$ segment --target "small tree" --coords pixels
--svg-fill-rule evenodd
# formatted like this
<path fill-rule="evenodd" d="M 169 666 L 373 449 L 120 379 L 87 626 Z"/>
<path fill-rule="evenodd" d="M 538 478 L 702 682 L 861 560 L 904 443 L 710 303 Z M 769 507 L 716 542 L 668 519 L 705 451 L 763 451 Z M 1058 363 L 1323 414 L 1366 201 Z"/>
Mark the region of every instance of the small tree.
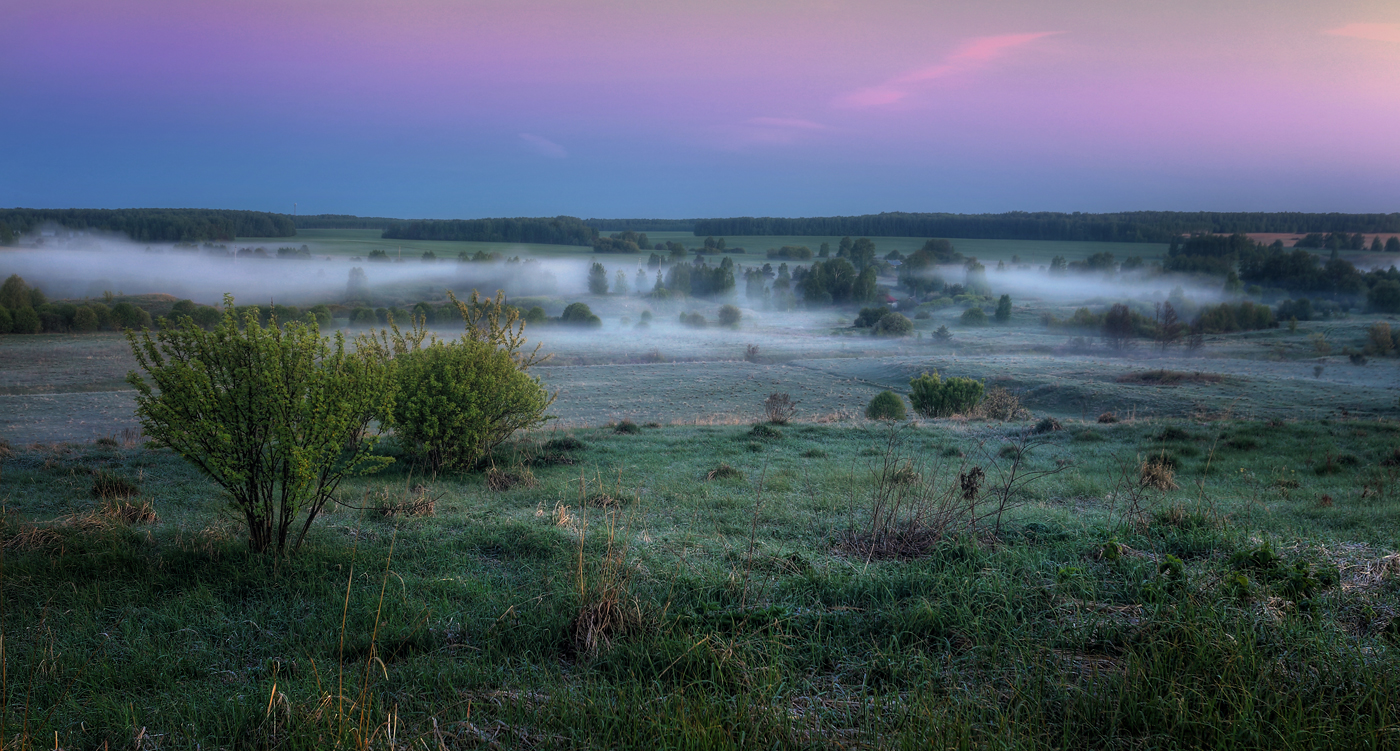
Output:
<path fill-rule="evenodd" d="M 730 304 L 722 305 L 718 312 L 718 322 L 721 326 L 732 327 L 737 327 L 741 320 L 742 316 L 740 309 L 735 306 Z"/>
<path fill-rule="evenodd" d="M 1134 334 L 1131 310 L 1124 303 L 1119 303 L 1112 306 L 1105 315 L 1102 327 L 1103 338 L 1113 349 L 1120 350 L 1128 347 Z"/>
<path fill-rule="evenodd" d="M 907 415 L 903 399 L 893 391 L 886 390 L 879 393 L 868 403 L 865 414 L 868 419 L 876 420 L 899 421 L 906 419 Z"/>
<path fill-rule="evenodd" d="M 1012 310 L 1012 305 L 1010 296 L 1004 293 L 1000 298 L 994 315 L 995 321 L 999 324 L 1004 324 L 1009 322 Z"/>
<path fill-rule="evenodd" d="M 932 373 L 925 373 L 911 380 L 910 400 L 915 410 L 928 417 L 945 417 L 961 413 L 968 413 L 977 407 L 984 397 L 985 391 L 983 383 L 974 379 L 957 377 L 943 380 L 936 370 Z"/>
<path fill-rule="evenodd" d="M 385 366 L 370 352 L 347 353 L 342 335 L 329 344 L 313 327 L 298 323 L 261 327 L 255 313 L 246 313 L 241 323 L 235 316 L 232 297 L 226 297 L 224 319 L 207 333 L 191 320 L 155 333 L 127 334 L 143 376 L 131 371 L 126 380 L 136 389 L 137 415 L 146 434 L 176 452 L 224 489 L 247 523 L 251 550 L 285 555 L 297 550 L 313 521 L 347 475 L 380 467 L 389 460 L 370 457 L 374 439 L 361 440 L 372 420 L 387 413 L 393 396 Z"/>
<path fill-rule="evenodd" d="M 595 262 L 591 264 L 588 276 L 588 286 L 591 293 L 595 295 L 605 295 L 608 290 L 608 276 L 605 268 L 601 263 Z"/>

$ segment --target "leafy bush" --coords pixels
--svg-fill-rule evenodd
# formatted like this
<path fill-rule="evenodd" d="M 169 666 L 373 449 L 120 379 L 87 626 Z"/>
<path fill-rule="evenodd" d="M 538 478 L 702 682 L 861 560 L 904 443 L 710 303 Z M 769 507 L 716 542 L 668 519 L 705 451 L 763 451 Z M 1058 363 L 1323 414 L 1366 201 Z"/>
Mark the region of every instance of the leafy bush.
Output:
<path fill-rule="evenodd" d="M 960 317 L 960 321 L 963 325 L 972 326 L 984 326 L 988 324 L 988 320 L 984 311 L 979 307 L 970 307 Z"/>
<path fill-rule="evenodd" d="M 517 430 L 543 423 L 543 413 L 550 400 L 541 384 L 517 368 L 509 353 L 483 341 L 468 341 L 438 342 L 395 358 L 394 376 L 399 391 L 393 411 L 394 432 L 434 471 L 449 468 L 467 468 Z"/>
<path fill-rule="evenodd" d="M 601 319 L 593 313 L 587 304 L 580 302 L 575 302 L 566 307 L 560 317 L 560 321 L 566 324 L 589 327 L 601 327 L 602 323 Z"/>
<path fill-rule="evenodd" d="M 740 323 L 742 316 L 740 309 L 735 306 L 730 304 L 725 304 L 719 309 L 718 316 L 718 322 L 721 326 L 732 327 L 736 327 Z"/>
<path fill-rule="evenodd" d="M 857 328 L 867 328 L 872 327 L 883 317 L 891 312 L 887 306 L 877 306 L 873 307 L 866 307 L 861 309 L 853 324 Z"/>
<path fill-rule="evenodd" d="M 873 335 L 884 337 L 893 337 L 906 336 L 913 332 L 914 326 L 910 319 L 899 313 L 891 312 L 882 316 L 873 328 Z"/>
<path fill-rule="evenodd" d="M 906 419 L 907 415 L 903 399 L 897 394 L 892 391 L 887 390 L 879 393 L 871 400 L 867 406 L 865 414 L 868 419 L 900 421 Z"/>
<path fill-rule="evenodd" d="M 416 325 L 407 334 L 394 327 L 393 333 L 362 339 L 360 347 L 373 350 L 379 358 L 392 361 L 392 373 L 397 390 L 390 420 L 396 434 L 431 470 L 467 468 L 518 430 L 536 426 L 548 419 L 544 413 L 553 400 L 538 379 L 528 376 L 527 369 L 540 361 L 537 348 L 529 354 L 522 353 L 524 325 L 516 309 L 505 304 L 503 295 L 483 301 L 474 291 L 468 303 L 448 294 L 466 323 L 463 337 L 449 341 L 433 339 L 424 344 L 426 332 Z"/>
<path fill-rule="evenodd" d="M 224 318 L 211 332 L 202 330 L 191 321 L 154 333 L 127 333 L 144 378 L 133 371 L 126 380 L 136 389 L 137 414 L 145 434 L 183 457 L 225 490 L 247 523 L 251 550 L 287 554 L 298 548 L 312 522 L 346 475 L 373 468 L 384 461 L 370 457 L 373 439 L 361 440 L 370 421 L 387 413 L 392 396 L 387 367 L 369 351 L 346 352 L 344 338 L 338 335 L 331 346 L 314 328 L 298 323 L 264 329 L 251 313 L 241 322 L 234 316 L 232 297 L 226 297 Z M 292 539 L 293 525 L 300 519 L 300 528 Z"/>
<path fill-rule="evenodd" d="M 16 308 L 12 315 L 11 332 L 17 334 L 37 334 L 41 331 L 42 325 L 38 313 L 30 306 Z"/>
<path fill-rule="evenodd" d="M 945 417 L 955 414 L 970 412 L 979 405 L 985 393 L 984 383 L 973 379 L 956 377 L 943 380 L 935 370 L 932 374 L 926 373 L 910 381 L 911 389 L 910 400 L 917 412 L 929 417 Z"/>
<path fill-rule="evenodd" d="M 0 334 L 6 334 L 11 332 L 13 325 L 13 319 L 11 313 L 4 306 L 0 306 Z"/>

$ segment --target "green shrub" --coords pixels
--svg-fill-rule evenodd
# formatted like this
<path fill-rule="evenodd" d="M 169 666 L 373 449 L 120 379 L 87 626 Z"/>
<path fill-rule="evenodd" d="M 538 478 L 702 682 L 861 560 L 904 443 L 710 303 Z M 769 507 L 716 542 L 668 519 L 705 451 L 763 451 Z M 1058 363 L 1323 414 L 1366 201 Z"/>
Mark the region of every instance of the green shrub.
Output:
<path fill-rule="evenodd" d="M 730 304 L 722 305 L 718 312 L 718 322 L 721 326 L 732 327 L 737 327 L 741 320 L 742 316 L 740 309 L 735 306 Z"/>
<path fill-rule="evenodd" d="M 38 313 L 30 306 L 16 308 L 12 315 L 11 332 L 17 334 L 36 334 L 40 333 L 42 326 Z"/>
<path fill-rule="evenodd" d="M 113 306 L 112 313 L 114 324 L 122 330 L 139 329 L 148 329 L 153 327 L 153 319 L 148 312 L 128 302 L 120 302 Z"/>
<path fill-rule="evenodd" d="M 372 440 L 360 440 L 371 421 L 387 412 L 392 393 L 386 366 L 370 351 L 347 352 L 343 337 L 337 336 L 332 347 L 314 328 L 298 323 L 264 329 L 250 313 L 240 322 L 233 313 L 233 299 L 226 296 L 225 317 L 211 332 L 202 330 L 191 321 L 154 333 L 127 333 L 143 377 L 132 371 L 126 380 L 136 389 L 137 414 L 146 435 L 184 458 L 223 488 L 248 524 L 250 549 L 287 555 L 299 546 L 314 519 L 347 474 L 372 469 L 388 460 L 371 458 Z"/>
<path fill-rule="evenodd" d="M 902 314 L 891 312 L 880 318 L 873 328 L 874 335 L 884 337 L 895 337 L 906 336 L 913 332 L 914 326 L 912 321 Z"/>
<path fill-rule="evenodd" d="M 917 412 L 929 417 L 946 417 L 954 414 L 971 412 L 981 402 L 985 394 L 984 384 L 980 381 L 968 378 L 950 378 L 944 381 L 935 370 L 932 374 L 926 373 L 910 381 L 911 389 L 910 400 Z"/>
<path fill-rule="evenodd" d="M 883 317 L 891 312 L 887 306 L 875 306 L 871 307 L 866 307 L 861 309 L 853 324 L 857 328 L 867 328 L 872 327 Z"/>
<path fill-rule="evenodd" d="M 0 334 L 7 334 L 11 332 L 13 324 L 13 319 L 11 314 L 7 308 L 0 306 Z"/>
<path fill-rule="evenodd" d="M 907 415 L 903 399 L 897 394 L 892 391 L 886 390 L 876 395 L 867 406 L 865 414 L 868 419 L 900 421 L 906 419 Z"/>
<path fill-rule="evenodd" d="M 601 327 L 602 323 L 600 318 L 593 313 L 587 304 L 580 302 L 575 302 L 566 307 L 560 317 L 562 323 L 579 326 L 590 327 Z"/>
<path fill-rule="evenodd" d="M 91 332 L 95 331 L 99 328 L 100 324 L 97 314 L 90 308 L 85 306 L 77 309 L 74 314 L 73 325 L 73 330 L 81 332 Z"/>
<path fill-rule="evenodd" d="M 988 320 L 984 311 L 979 307 L 970 307 L 960 317 L 961 324 L 969 326 L 984 326 L 988 324 Z"/>
<path fill-rule="evenodd" d="M 425 331 L 416 325 L 409 331 L 364 338 L 360 346 L 375 349 L 381 359 L 392 357 L 392 373 L 397 390 L 391 421 L 395 434 L 433 471 L 448 468 L 467 468 L 517 431 L 540 425 L 548 419 L 544 413 L 554 399 L 537 379 L 527 375 L 527 369 L 538 362 L 535 352 L 528 355 L 519 352 L 525 340 L 518 310 L 505 305 L 503 294 L 484 302 L 475 292 L 466 304 L 449 294 L 465 321 L 465 335 L 453 341 L 433 340 L 424 345 Z"/>

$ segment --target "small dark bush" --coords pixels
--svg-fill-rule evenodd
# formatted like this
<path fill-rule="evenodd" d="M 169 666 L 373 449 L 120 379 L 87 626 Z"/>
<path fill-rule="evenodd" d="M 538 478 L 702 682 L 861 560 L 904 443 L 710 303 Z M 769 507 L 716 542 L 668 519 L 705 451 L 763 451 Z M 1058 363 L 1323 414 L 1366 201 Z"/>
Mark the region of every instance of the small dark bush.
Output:
<path fill-rule="evenodd" d="M 891 420 L 900 421 L 906 419 L 907 414 L 903 399 L 897 394 L 892 391 L 886 390 L 876 395 L 868 404 L 865 413 L 867 418 L 875 420 Z"/>
<path fill-rule="evenodd" d="M 782 431 L 777 428 L 765 423 L 759 423 L 753 425 L 749 435 L 754 438 L 765 440 L 775 440 L 783 437 Z"/>
<path fill-rule="evenodd" d="M 1033 430 L 1034 434 L 1043 434 L 1063 430 L 1062 425 L 1055 419 L 1051 417 L 1044 417 L 1035 426 Z"/>
<path fill-rule="evenodd" d="M 623 420 L 614 427 L 614 434 L 636 434 L 641 432 L 640 426 L 630 420 Z"/>
<path fill-rule="evenodd" d="M 1180 428 L 1173 426 L 1169 426 L 1163 429 L 1162 433 L 1156 436 L 1157 440 L 1166 441 L 1188 441 L 1193 439 L 1193 436 L 1188 432 Z"/>
<path fill-rule="evenodd" d="M 1097 419 L 1097 423 L 1107 424 L 1111 424 L 1119 422 L 1119 418 L 1117 417 L 1116 413 L 1109 411 L 1100 414 Z"/>
<path fill-rule="evenodd" d="M 544 449 L 548 451 L 573 451 L 582 450 L 587 448 L 587 444 L 573 436 L 564 436 L 551 439 L 544 444 Z"/>
<path fill-rule="evenodd" d="M 745 476 L 743 472 L 725 463 L 721 463 L 719 466 L 707 473 L 706 480 L 711 481 L 719 479 L 744 479 Z"/>
<path fill-rule="evenodd" d="M 913 332 L 914 326 L 911 320 L 899 313 L 891 312 L 881 317 L 873 328 L 873 335 L 883 337 L 896 337 L 907 336 Z"/>

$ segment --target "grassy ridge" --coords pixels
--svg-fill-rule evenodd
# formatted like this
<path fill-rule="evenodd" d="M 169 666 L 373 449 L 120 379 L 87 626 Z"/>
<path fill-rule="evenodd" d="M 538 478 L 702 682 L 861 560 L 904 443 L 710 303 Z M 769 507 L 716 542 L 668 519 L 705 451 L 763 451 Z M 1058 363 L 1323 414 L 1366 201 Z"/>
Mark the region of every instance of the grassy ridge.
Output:
<path fill-rule="evenodd" d="M 107 443 L 7 450 L 1 469 L 5 742 L 84 747 L 448 747 L 786 747 L 871 746 L 1353 748 L 1394 743 L 1400 718 L 1400 567 L 1394 559 L 1399 433 L 1394 421 L 1077 423 L 1033 438 L 1025 467 L 1050 473 L 1015 495 L 1000 536 L 962 526 L 908 558 L 868 558 L 851 545 L 869 525 L 872 494 L 895 486 L 952 489 L 977 465 L 993 489 L 1030 424 L 936 422 L 892 434 L 878 427 L 796 425 L 761 432 L 742 426 L 593 429 L 528 438 L 495 457 L 499 472 L 423 479 L 403 465 L 348 489 L 345 508 L 323 518 L 302 555 L 280 563 L 247 555 L 212 486 L 167 452 Z M 94 499 L 95 470 L 127 479 L 161 517 L 154 524 L 121 521 L 115 498 Z M 1137 468 L 1149 456 L 1176 466 L 1175 489 L 1143 488 Z M 384 515 L 382 508 L 425 509 L 432 515 Z"/>

